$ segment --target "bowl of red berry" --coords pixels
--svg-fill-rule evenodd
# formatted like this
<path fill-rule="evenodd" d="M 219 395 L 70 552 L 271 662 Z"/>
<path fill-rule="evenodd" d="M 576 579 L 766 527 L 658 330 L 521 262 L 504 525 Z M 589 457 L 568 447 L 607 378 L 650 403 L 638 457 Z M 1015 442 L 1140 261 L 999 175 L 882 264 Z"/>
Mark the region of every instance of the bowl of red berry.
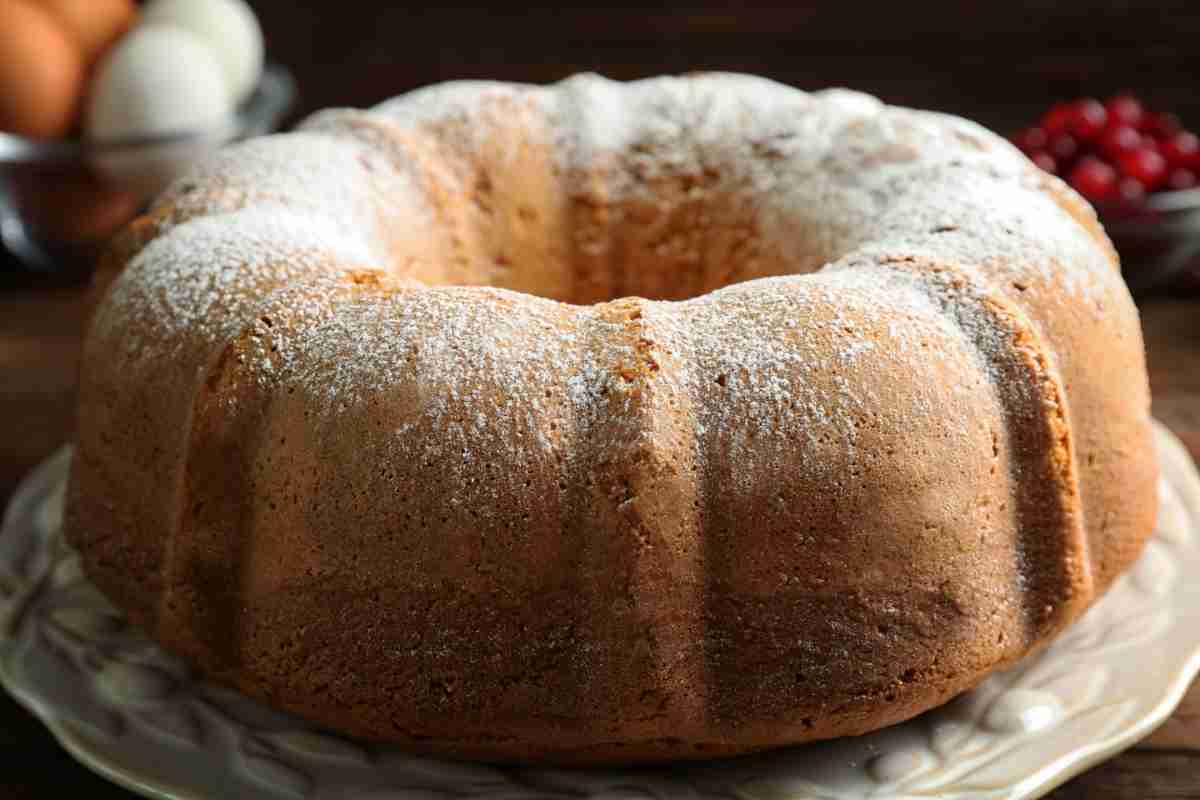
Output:
<path fill-rule="evenodd" d="M 1092 203 L 1120 254 L 1126 281 L 1134 291 L 1145 292 L 1169 286 L 1200 288 L 1200 138 L 1171 113 L 1152 111 L 1132 94 L 1120 94 L 1103 102 L 1089 97 L 1055 105 L 1036 124 L 1019 131 L 1011 139 L 1039 167 L 1062 178 Z"/>

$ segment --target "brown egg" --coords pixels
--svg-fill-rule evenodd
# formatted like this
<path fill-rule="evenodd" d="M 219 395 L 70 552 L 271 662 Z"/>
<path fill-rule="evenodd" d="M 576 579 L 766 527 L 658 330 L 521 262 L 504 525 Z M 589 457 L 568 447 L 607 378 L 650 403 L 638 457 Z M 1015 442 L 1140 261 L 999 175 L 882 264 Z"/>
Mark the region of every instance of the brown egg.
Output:
<path fill-rule="evenodd" d="M 23 0 L 0 0 L 0 129 L 36 138 L 61 137 L 71 126 L 83 88 L 85 68 L 80 50 L 65 31 L 46 11 Z"/>
<path fill-rule="evenodd" d="M 46 9 L 68 33 L 81 50 L 85 64 L 92 65 L 132 24 L 136 14 L 136 7 L 133 0 L 31 0 Z"/>

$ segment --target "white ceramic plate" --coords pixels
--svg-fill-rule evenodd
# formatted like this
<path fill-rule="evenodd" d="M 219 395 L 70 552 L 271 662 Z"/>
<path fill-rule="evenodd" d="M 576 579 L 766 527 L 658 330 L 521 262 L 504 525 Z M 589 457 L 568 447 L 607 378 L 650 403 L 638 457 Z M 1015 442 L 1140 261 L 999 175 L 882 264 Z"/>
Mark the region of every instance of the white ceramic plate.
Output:
<path fill-rule="evenodd" d="M 863 798 L 1015 799 L 1036 797 L 1146 735 L 1171 714 L 1200 666 L 1200 581 L 1185 578 L 1200 573 L 1200 481 L 1189 455 L 1164 428 L 1157 432 L 1162 469 L 1160 525 L 1139 562 L 1086 616 L 1044 651 L 954 701 L 907 723 L 861 737 L 786 749 L 742 759 L 637 770 L 514 769 L 436 760 L 329 735 L 231 692 L 199 681 L 178 661 L 132 630 L 84 577 L 77 557 L 60 538 L 63 491 L 71 452 L 63 450 L 29 475 L 9 506 L 0 540 L 0 680 L 83 763 L 134 791 L 160 798 L 283 798 L 436 800 L 617 799 L 857 800 Z"/>

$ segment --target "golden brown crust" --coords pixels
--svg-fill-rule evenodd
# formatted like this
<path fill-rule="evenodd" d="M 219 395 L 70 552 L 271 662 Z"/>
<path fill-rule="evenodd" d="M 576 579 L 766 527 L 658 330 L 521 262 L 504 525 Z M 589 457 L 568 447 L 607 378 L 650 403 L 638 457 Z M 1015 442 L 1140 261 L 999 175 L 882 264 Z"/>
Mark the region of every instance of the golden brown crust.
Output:
<path fill-rule="evenodd" d="M 249 144 L 175 191 L 120 238 L 105 263 L 114 280 L 88 335 L 67 526 L 93 580 L 135 621 L 214 679 L 337 730 L 455 757 L 583 763 L 712 757 L 872 730 L 919 714 L 1038 648 L 1079 615 L 1140 552 L 1156 512 L 1146 384 L 1137 319 L 1106 239 L 1084 203 L 974 127 L 883 107 L 858 95 L 772 95 L 814 142 L 752 125 L 718 80 L 713 98 L 647 124 L 645 136 L 605 150 L 610 133 L 554 116 L 615 89 L 577 82 L 553 101 L 507 89 L 443 103 L 317 118 L 298 133 Z M 652 83 L 645 116 L 675 101 L 671 83 Z M 818 276 L 725 284 L 817 270 Z"/>

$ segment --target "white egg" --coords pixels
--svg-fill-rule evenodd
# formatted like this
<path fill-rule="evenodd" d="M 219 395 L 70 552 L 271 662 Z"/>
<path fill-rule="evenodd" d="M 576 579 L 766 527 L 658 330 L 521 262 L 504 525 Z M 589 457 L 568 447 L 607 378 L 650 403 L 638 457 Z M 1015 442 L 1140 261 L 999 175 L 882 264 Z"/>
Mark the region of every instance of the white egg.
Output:
<path fill-rule="evenodd" d="M 190 132 L 207 131 L 228 121 L 235 110 L 235 101 L 220 64 L 205 40 L 190 31 L 165 25 L 145 25 L 137 28 L 118 43 L 100 63 L 91 91 L 85 122 L 85 132 L 90 139 L 102 140 Z"/>
<path fill-rule="evenodd" d="M 243 0 L 153 0 L 143 9 L 142 18 L 145 22 L 175 25 L 203 37 L 213 49 L 225 70 L 236 100 L 240 102 L 250 95 L 259 80 L 263 68 L 264 56 L 263 34 L 254 12 Z"/>

